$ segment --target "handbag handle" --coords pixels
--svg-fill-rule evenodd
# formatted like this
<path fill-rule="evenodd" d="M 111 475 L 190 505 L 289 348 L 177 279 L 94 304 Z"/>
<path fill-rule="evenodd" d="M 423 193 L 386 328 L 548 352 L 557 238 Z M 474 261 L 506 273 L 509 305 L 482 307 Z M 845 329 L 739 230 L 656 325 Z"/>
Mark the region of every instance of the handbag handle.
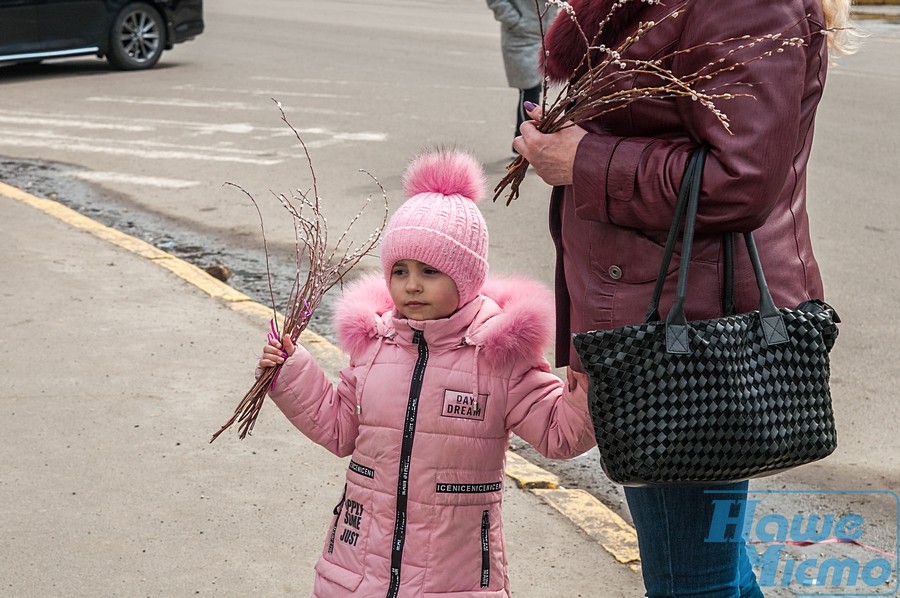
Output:
<path fill-rule="evenodd" d="M 697 148 L 692 154 L 686 167 L 680 188 L 678 197 L 673 214 L 673 220 L 669 230 L 662 260 L 649 305 L 645 317 L 645 323 L 660 321 L 659 304 L 665 279 L 674 250 L 684 213 L 687 206 L 692 182 L 699 163 L 702 176 L 702 165 L 709 148 L 705 145 Z"/>
<path fill-rule="evenodd" d="M 732 233 L 727 233 L 723 235 L 723 257 L 724 265 L 722 312 L 724 316 L 736 315 L 736 308 L 734 302 L 734 239 Z"/>
<path fill-rule="evenodd" d="M 708 152 L 707 146 L 700 146 L 690 157 L 673 214 L 673 222 L 670 228 L 661 264 L 650 303 L 644 319 L 645 323 L 653 322 L 661 320 L 658 307 L 667 271 L 673 255 L 684 211 L 687 205 L 691 184 L 695 177 L 698 163 L 702 174 L 702 162 Z M 733 233 L 725 233 L 723 238 L 724 263 L 725 263 L 722 305 L 724 315 L 734 315 L 736 311 L 733 298 L 734 282 L 734 256 Z"/>
<path fill-rule="evenodd" d="M 708 148 L 702 145 L 692 154 L 683 179 L 659 273 L 648 309 L 648 317 L 656 315 L 651 321 L 659 321 L 658 308 L 665 277 L 674 251 L 675 242 L 683 216 L 685 221 L 675 299 L 666 319 L 666 352 L 676 354 L 690 354 L 690 328 L 684 313 L 690 258 L 696 223 L 703 169 Z M 759 314 L 766 341 L 769 345 L 787 342 L 788 338 L 782 315 L 775 306 L 765 279 L 752 233 L 748 232 L 743 234 L 760 293 Z M 726 264 L 726 279 L 725 310 L 729 309 L 733 291 L 728 288 L 733 285 L 733 264 Z M 726 240 L 726 261 L 730 258 L 733 263 L 733 253 Z"/>

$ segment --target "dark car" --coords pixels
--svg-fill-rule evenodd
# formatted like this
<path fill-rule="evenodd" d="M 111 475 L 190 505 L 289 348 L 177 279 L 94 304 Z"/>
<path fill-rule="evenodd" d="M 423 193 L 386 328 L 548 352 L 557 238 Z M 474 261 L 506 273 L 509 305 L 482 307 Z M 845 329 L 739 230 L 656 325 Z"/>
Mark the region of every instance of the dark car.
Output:
<path fill-rule="evenodd" d="M 164 49 L 170 49 L 177 43 L 189 40 L 202 32 L 204 27 L 202 5 L 202 0 L 0 0 L 0 64 L 8 63 L 39 62 L 45 59 L 89 55 L 105 57 L 114 68 L 126 70 L 148 69 L 156 64 Z"/>

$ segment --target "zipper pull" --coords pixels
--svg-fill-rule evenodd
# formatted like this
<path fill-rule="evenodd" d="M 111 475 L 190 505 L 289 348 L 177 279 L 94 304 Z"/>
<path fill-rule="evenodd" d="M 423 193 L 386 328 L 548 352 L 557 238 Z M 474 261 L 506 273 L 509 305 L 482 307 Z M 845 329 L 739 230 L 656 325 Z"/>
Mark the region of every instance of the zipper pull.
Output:
<path fill-rule="evenodd" d="M 359 415 L 361 414 L 361 405 L 358 403 L 357 402 L 355 409 L 356 414 Z"/>

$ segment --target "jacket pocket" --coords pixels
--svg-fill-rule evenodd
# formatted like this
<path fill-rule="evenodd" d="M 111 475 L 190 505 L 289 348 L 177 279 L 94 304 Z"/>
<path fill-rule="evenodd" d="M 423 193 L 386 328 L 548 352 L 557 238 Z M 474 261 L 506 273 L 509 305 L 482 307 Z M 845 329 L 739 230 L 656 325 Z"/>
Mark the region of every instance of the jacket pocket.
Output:
<path fill-rule="evenodd" d="M 349 571 L 322 558 L 315 564 L 315 571 L 322 580 L 316 580 L 314 590 L 317 595 L 328 596 L 335 596 L 335 588 L 327 586 L 332 584 L 349 591 L 355 591 L 359 586 L 363 578 L 363 574 Z"/>
<path fill-rule="evenodd" d="M 361 578 L 365 573 L 365 563 L 371 526 L 372 508 L 372 491 L 348 481 L 341 502 L 334 508 L 334 518 L 326 539 L 326 544 L 321 561 L 322 572 L 317 564 L 317 571 L 330 580 L 340 584 L 342 580 L 353 580 L 357 575 Z"/>
<path fill-rule="evenodd" d="M 468 592 L 479 595 L 492 596 L 492 592 L 503 589 L 506 584 L 506 570 L 501 515 L 501 507 L 504 481 L 502 469 L 490 470 L 439 470 L 434 475 L 434 515 L 436 522 L 431 531 L 430 552 L 434 555 L 440 555 L 439 564 L 428 575 L 429 582 L 425 588 L 426 595 L 439 595 L 453 596 L 455 592 Z"/>
<path fill-rule="evenodd" d="M 493 504 L 438 507 L 436 514 L 438 521 L 431 533 L 430 551 L 435 558 L 426 577 L 425 595 L 455 596 L 457 592 L 463 595 L 493 596 L 492 592 L 502 591 L 507 582 L 506 563 L 501 516 L 501 503 Z"/>
<path fill-rule="evenodd" d="M 611 226 L 603 226 L 594 231 L 590 252 L 592 283 L 597 284 L 603 282 L 615 284 L 640 284 L 656 281 L 664 252 L 665 236 L 660 241 L 635 230 Z M 670 273 L 676 271 L 680 257 L 680 247 L 678 246 L 666 271 Z"/>
<path fill-rule="evenodd" d="M 481 514 L 481 523 L 478 534 L 481 553 L 481 571 L 478 579 L 472 579 L 462 573 L 462 569 L 454 569 L 455 574 L 453 586 L 460 586 L 461 582 L 468 581 L 471 585 L 467 587 L 443 587 L 446 591 L 430 592 L 426 589 L 424 593 L 424 598 L 465 598 L 475 596 L 486 598 L 507 598 L 505 565 L 502 556 L 502 542 L 499 531 L 491 529 L 495 517 L 499 518 L 499 512 L 492 509 L 484 509 Z"/>

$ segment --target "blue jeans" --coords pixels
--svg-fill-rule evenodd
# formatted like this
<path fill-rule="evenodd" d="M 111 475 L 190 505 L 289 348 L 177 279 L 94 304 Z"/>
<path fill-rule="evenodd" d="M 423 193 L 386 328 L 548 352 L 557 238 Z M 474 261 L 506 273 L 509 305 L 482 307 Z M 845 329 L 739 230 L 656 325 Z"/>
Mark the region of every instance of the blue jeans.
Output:
<path fill-rule="evenodd" d="M 707 542 L 714 508 L 713 500 L 741 500 L 747 498 L 748 482 L 733 483 L 708 488 L 728 493 L 705 494 L 706 487 L 685 486 L 625 488 L 625 496 L 637 531 L 646 596 L 653 598 L 701 598 L 763 598 L 750 564 L 744 541 L 741 537 L 742 526 L 729 526 L 729 542 Z"/>

